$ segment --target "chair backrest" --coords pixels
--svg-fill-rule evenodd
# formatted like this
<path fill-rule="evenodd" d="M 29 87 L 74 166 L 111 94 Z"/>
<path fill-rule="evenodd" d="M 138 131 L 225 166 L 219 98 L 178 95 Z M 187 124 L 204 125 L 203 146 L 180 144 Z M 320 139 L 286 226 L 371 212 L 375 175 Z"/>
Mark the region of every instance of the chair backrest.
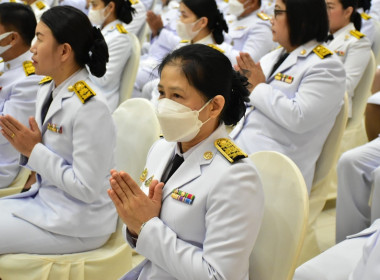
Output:
<path fill-rule="evenodd" d="M 352 117 L 348 120 L 346 129 L 357 128 L 362 123 L 367 102 L 368 97 L 371 95 L 371 90 L 376 68 L 376 63 L 374 55 L 372 51 L 371 52 L 370 59 L 365 70 L 361 79 L 356 87 L 354 91 L 354 95 L 352 99 Z"/>
<path fill-rule="evenodd" d="M 375 32 L 374 41 L 372 45 L 372 50 L 374 54 L 376 62 L 376 65 L 379 65 L 380 63 L 380 22 L 374 19 L 372 19 L 374 23 L 375 28 Z"/>
<path fill-rule="evenodd" d="M 158 120 L 156 116 L 154 107 L 148 100 L 141 98 L 135 98 L 124 101 L 114 112 L 113 117 L 117 130 L 117 140 L 115 153 L 116 167 L 119 170 L 123 170 L 127 172 L 138 182 L 139 177 L 145 165 L 147 154 L 152 144 L 159 138 L 160 128 Z"/>
<path fill-rule="evenodd" d="M 309 209 L 307 188 L 303 177 L 300 171 L 293 161 L 286 156 L 277 152 L 269 151 L 263 151 L 249 155 L 257 169 L 262 182 L 265 196 L 265 205 L 264 216 L 261 228 L 253 250 L 250 257 L 249 278 L 255 280 L 290 280 L 292 278 L 301 249 L 306 231 Z"/>
<path fill-rule="evenodd" d="M 340 148 L 340 144 L 346 127 L 348 116 L 348 97 L 346 92 L 344 98 L 344 103 L 340 111 L 337 116 L 334 124 L 329 134 L 326 139 L 324 144 L 320 155 L 316 163 L 314 176 L 313 181 L 313 186 L 318 184 L 327 177 L 330 170 L 336 163 L 338 159 Z"/>
<path fill-rule="evenodd" d="M 18 193 L 20 193 L 23 188 L 24 188 L 25 184 L 28 179 L 31 172 L 30 170 L 22 167 L 13 182 L 6 188 L 0 189 L 0 197 L 4 197 L 10 195 Z"/>
<path fill-rule="evenodd" d="M 140 60 L 140 53 L 141 49 L 139 40 L 133 33 L 129 33 L 132 39 L 132 51 L 130 56 L 125 65 L 122 76 L 121 80 L 120 89 L 120 93 L 119 104 L 130 98 L 132 95 L 134 85 L 137 73 Z"/>

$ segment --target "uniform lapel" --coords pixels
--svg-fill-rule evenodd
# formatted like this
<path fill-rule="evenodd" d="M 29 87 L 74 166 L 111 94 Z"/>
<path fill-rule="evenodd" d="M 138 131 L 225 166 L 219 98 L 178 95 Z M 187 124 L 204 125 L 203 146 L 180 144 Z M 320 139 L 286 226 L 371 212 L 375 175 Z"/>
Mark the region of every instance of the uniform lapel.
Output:
<path fill-rule="evenodd" d="M 42 97 L 37 99 L 36 106 L 36 113 L 35 117 L 36 121 L 40 128 L 43 126 L 41 118 L 41 113 L 43 105 L 44 104 L 46 103 L 49 98 L 49 96 L 53 89 L 54 85 L 54 81 L 53 81 L 48 84 L 49 85 L 42 86 L 38 94 L 41 94 Z M 45 119 L 46 121 L 46 116 Z"/>

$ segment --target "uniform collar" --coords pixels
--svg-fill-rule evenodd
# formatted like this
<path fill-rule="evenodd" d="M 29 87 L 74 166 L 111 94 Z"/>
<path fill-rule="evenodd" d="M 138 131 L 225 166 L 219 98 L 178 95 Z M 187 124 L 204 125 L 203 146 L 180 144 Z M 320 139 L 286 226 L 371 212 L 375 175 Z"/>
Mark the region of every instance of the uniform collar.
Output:
<path fill-rule="evenodd" d="M 21 55 L 12 60 L 5 62 L 4 63 L 4 72 L 12 70 L 23 66 L 23 62 L 27 61 L 28 59 L 30 62 L 32 54 L 29 50 L 27 51 Z"/>
<path fill-rule="evenodd" d="M 206 45 L 211 44 L 215 44 L 214 39 L 213 41 L 212 33 L 211 33 L 202 39 L 196 42 L 196 44 L 202 44 Z"/>
<path fill-rule="evenodd" d="M 121 24 L 123 23 L 119 20 L 117 19 L 109 23 L 105 26 L 103 28 L 101 31 L 104 36 L 107 32 L 110 32 L 114 30 L 116 30 L 116 26 L 117 24 Z"/>
<path fill-rule="evenodd" d="M 340 29 L 333 34 L 334 38 L 333 42 L 336 38 L 337 38 L 341 36 L 344 36 L 352 30 L 355 30 L 354 24 L 351 21 L 350 23 Z"/>

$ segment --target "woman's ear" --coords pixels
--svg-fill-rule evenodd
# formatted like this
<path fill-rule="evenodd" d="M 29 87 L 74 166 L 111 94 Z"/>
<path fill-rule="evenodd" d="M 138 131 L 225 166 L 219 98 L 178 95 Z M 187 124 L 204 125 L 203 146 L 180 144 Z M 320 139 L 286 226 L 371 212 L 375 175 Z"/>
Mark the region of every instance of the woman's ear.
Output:
<path fill-rule="evenodd" d="M 216 95 L 212 100 L 210 104 L 210 118 L 218 118 L 220 115 L 224 107 L 225 103 L 225 98 L 221 95 Z"/>
<path fill-rule="evenodd" d="M 350 20 L 352 14 L 354 10 L 352 6 L 347 7 L 344 11 L 344 17 L 349 20 Z"/>
<path fill-rule="evenodd" d="M 201 17 L 200 20 L 200 25 L 201 23 L 200 27 L 203 28 L 207 27 L 208 23 L 208 18 L 206 17 Z"/>
<path fill-rule="evenodd" d="M 112 14 L 114 13 L 115 9 L 115 3 L 112 1 L 111 0 L 107 6 L 108 12 Z"/>
<path fill-rule="evenodd" d="M 61 48 L 61 60 L 62 62 L 66 62 L 70 57 L 74 55 L 73 51 L 72 53 L 72 48 L 70 44 L 66 43 L 65 43 L 60 46 Z M 74 60 L 74 57 L 73 58 Z"/>

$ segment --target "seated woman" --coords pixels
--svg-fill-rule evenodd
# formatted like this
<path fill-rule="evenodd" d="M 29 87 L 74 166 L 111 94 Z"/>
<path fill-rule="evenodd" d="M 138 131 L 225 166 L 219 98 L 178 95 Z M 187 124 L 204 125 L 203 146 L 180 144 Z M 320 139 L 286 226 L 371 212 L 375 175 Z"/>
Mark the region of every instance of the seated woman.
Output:
<path fill-rule="evenodd" d="M 357 0 L 326 0 L 329 20 L 329 29 L 331 34 L 327 44 L 330 50 L 334 51 L 338 56 L 344 65 L 346 76 L 346 89 L 349 99 L 349 118 L 352 114 L 352 99 L 354 96 L 354 91 L 360 80 L 369 61 L 371 53 L 371 44 L 364 34 L 358 31 L 361 29 L 361 16 L 356 10 L 357 4 Z"/>
<path fill-rule="evenodd" d="M 123 229 L 129 243 L 139 253 L 148 259 L 126 275 L 127 279 L 195 279 L 248 279 L 249 258 L 259 231 L 263 214 L 264 200 L 261 183 L 253 164 L 239 148 L 228 138 L 224 124 L 234 124 L 244 115 L 245 105 L 249 93 L 245 87 L 246 79 L 234 71 L 228 59 L 218 51 L 200 44 L 195 44 L 180 48 L 165 58 L 159 67 L 160 81 L 158 86 L 160 93 L 157 114 L 165 139 L 161 139 L 152 146 L 147 158 L 146 168 L 140 178 L 142 183 L 141 190 L 126 172 L 112 170 L 111 187 L 109 193 L 121 218 L 128 227 Z"/>
<path fill-rule="evenodd" d="M 248 54 L 242 53 L 238 61 L 238 69 L 248 77 L 251 87 L 250 101 L 244 120 L 232 131 L 230 136 L 249 153 L 264 150 L 272 150 L 280 152 L 291 158 L 299 167 L 305 179 L 306 184 L 310 193 L 314 174 L 315 165 L 327 137 L 341 108 L 345 89 L 345 72 L 342 64 L 336 56 L 321 43 L 327 38 L 328 22 L 325 0 L 310 0 L 306 1 L 290 0 L 277 0 L 272 21 L 273 40 L 284 47 L 272 52 L 263 57 L 257 65 Z"/>
<path fill-rule="evenodd" d="M 36 29 L 37 40 L 31 49 L 36 73 L 52 76 L 41 81 L 41 86 L 37 94 L 36 109 L 36 116 L 29 119 L 30 128 L 23 125 L 10 115 L 0 117 L 1 134 L 21 153 L 20 164 L 31 169 L 37 173 L 37 181 L 29 191 L 0 200 L 0 225 L 1 231 L 0 254 L 13 253 L 57 254 L 79 252 L 94 249 L 103 245 L 116 228 L 117 216 L 111 201 L 107 195 L 107 188 L 110 168 L 114 167 L 115 130 L 111 115 L 106 105 L 92 89 L 92 83 L 85 65 L 89 67 L 92 74 L 100 77 L 105 73 L 108 56 L 106 44 L 99 29 L 93 27 L 85 14 L 70 6 L 56 6 L 44 13 Z"/>
<path fill-rule="evenodd" d="M 91 79 L 96 86 L 95 90 L 102 93 L 107 101 L 110 111 L 113 112 L 117 107 L 119 103 L 120 91 L 120 84 L 124 68 L 132 51 L 132 45 L 133 39 L 126 29 L 126 25 L 132 21 L 132 15 L 134 11 L 130 1 L 118 0 L 92 0 L 88 16 L 92 24 L 100 27 L 103 35 L 108 47 L 109 57 L 109 61 L 107 64 L 106 74 L 99 78 L 93 75 L 89 75 Z"/>
<path fill-rule="evenodd" d="M 186 45 L 195 43 L 215 46 L 228 54 L 232 47 L 226 44 L 221 45 L 224 41 L 223 31 L 228 32 L 227 24 L 222 15 L 217 8 L 215 0 L 183 0 L 180 4 L 179 10 L 181 15 L 180 19 L 177 23 L 177 35 L 170 32 L 161 33 L 156 40 L 155 44 L 160 46 L 164 45 L 166 50 L 166 54 L 161 47 L 158 55 L 151 55 L 141 60 L 134 87 L 133 97 L 141 97 L 143 88 L 148 82 L 158 78 L 158 74 L 156 68 L 165 55 L 176 48 Z M 150 89 L 147 96 L 143 96 L 149 99 Z M 149 52 L 153 53 L 154 49 Z"/>

